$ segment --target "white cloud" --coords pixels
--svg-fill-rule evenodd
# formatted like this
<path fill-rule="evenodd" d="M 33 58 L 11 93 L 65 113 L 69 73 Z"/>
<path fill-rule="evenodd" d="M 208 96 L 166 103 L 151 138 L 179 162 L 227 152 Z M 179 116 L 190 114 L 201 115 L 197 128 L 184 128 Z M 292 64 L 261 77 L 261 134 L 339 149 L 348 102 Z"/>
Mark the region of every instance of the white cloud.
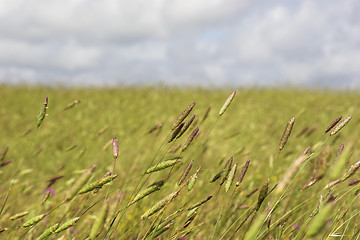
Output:
<path fill-rule="evenodd" d="M 0 39 L 0 64 L 5 65 L 17 65 L 38 68 L 57 68 L 60 70 L 68 71 L 79 70 L 94 67 L 101 54 L 100 50 L 93 47 L 88 47 L 81 45 L 74 41 L 67 41 L 59 46 L 48 44 L 43 44 L 28 42 L 27 41 Z"/>
<path fill-rule="evenodd" d="M 360 18 L 358 13 L 360 5 L 357 0 L 304 1 L 228 0 L 173 0 L 126 1 L 112 0 L 66 0 L 62 1 L 48 0 L 0 0 L 0 81 L 40 81 L 51 78 L 55 81 L 71 81 L 77 84 L 115 84 L 119 82 L 127 84 L 150 82 L 163 82 L 176 85 L 187 84 L 218 86 L 224 84 L 229 85 L 273 85 L 291 80 L 303 84 L 309 85 L 319 79 L 329 79 L 329 85 L 338 79 L 347 82 L 349 86 L 360 86 L 360 30 Z"/>
<path fill-rule="evenodd" d="M 312 1 L 302 1 L 294 8 L 284 5 L 276 5 L 266 9 L 261 19 L 257 20 L 250 18 L 246 19 L 247 23 L 252 22 L 253 27 L 249 28 L 239 27 L 234 39 L 236 40 L 230 43 L 236 46 L 239 63 L 245 65 L 250 63 L 254 66 L 258 66 L 258 71 L 261 72 L 266 69 L 262 64 L 273 67 L 273 70 L 268 70 L 268 82 L 277 79 L 283 79 L 284 82 L 289 79 L 296 82 L 303 83 L 308 83 L 319 80 L 319 78 L 326 78 L 332 75 L 347 76 L 350 80 L 355 81 L 359 80 L 359 71 L 357 66 L 360 62 L 359 55 L 360 48 L 359 47 L 360 39 L 358 35 L 359 31 L 354 29 L 360 26 L 360 22 L 352 22 L 349 18 L 356 12 L 347 6 L 338 8 L 337 4 L 325 4 L 317 5 Z"/>

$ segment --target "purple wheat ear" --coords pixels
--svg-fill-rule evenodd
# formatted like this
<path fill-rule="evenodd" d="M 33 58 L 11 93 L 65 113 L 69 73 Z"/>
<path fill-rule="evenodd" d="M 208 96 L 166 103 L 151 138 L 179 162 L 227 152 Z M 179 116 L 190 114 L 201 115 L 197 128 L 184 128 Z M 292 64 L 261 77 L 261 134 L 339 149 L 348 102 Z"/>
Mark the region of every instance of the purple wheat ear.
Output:
<path fill-rule="evenodd" d="M 113 150 L 113 158 L 116 159 L 117 159 L 119 152 L 119 148 L 118 141 L 116 137 L 114 137 L 113 140 L 112 144 Z"/>

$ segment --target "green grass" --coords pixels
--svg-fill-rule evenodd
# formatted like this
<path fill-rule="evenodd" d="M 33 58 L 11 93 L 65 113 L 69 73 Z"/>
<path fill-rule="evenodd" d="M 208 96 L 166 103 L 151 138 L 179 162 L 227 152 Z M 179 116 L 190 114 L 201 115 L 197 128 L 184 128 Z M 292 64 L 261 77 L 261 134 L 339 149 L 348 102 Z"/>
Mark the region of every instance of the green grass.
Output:
<path fill-rule="evenodd" d="M 98 239 L 103 239 L 106 233 L 114 239 L 143 239 L 148 232 L 147 239 L 155 238 L 156 233 L 162 233 L 156 238 L 165 239 L 177 239 L 189 232 L 185 239 L 254 239 L 360 239 L 359 211 L 360 207 L 359 195 L 355 196 L 355 192 L 359 190 L 359 185 L 348 186 L 350 182 L 360 178 L 360 171 L 330 189 L 324 189 L 327 184 L 339 178 L 354 164 L 359 160 L 359 92 L 341 92 L 282 89 L 239 89 L 232 103 L 222 117 L 218 116 L 219 110 L 233 90 L 175 89 L 160 88 L 78 89 L 0 86 L 0 155 L 8 147 L 8 152 L 0 164 L 11 161 L 8 165 L 0 166 L 0 203 L 3 208 L 0 218 L 0 239 L 35 239 L 47 229 L 57 223 L 61 225 L 77 217 L 81 218 L 70 228 L 52 235 L 47 239 L 83 239 L 87 238 L 106 201 L 109 207 L 105 222 L 100 228 Z M 84 170 L 97 165 L 88 184 L 97 181 L 108 171 L 112 171 L 114 162 L 111 144 L 114 137 L 118 139 L 120 152 L 113 172 L 118 175 L 111 184 L 104 185 L 97 193 L 91 192 L 79 195 L 69 202 L 63 202 L 68 192 Z M 311 147 L 307 159 L 285 190 L 279 193 L 275 190 L 269 193 L 257 212 L 258 191 L 247 197 L 254 189 L 259 188 L 269 179 L 269 191 L 279 182 L 292 164 L 309 145 Z M 176 184 L 186 166 L 193 159 L 194 164 L 186 180 L 200 168 L 194 187 L 189 193 L 186 186 L 162 210 L 141 222 L 140 217 L 157 202 L 180 189 Z M 238 164 L 235 182 L 244 163 L 251 157 L 251 163 L 242 183 L 236 190 L 234 181 L 229 191 L 225 192 L 225 184 L 219 186 L 219 180 L 210 184 L 211 179 L 224 168 L 231 155 Z M 180 138 L 168 143 L 172 124 L 182 111 L 193 102 L 197 103 L 191 114 L 195 113 L 197 122 Z M 335 136 L 324 135 L 325 128 L 340 115 L 344 118 L 352 114 L 352 120 Z M 157 191 L 128 207 L 131 197 L 151 184 L 164 179 L 166 183 Z M 181 156 L 182 161 L 174 166 L 151 174 L 143 174 L 147 169 L 161 161 Z M 295 116 L 295 124 L 285 148 L 279 153 L 279 144 L 287 122 Z M 200 133 L 185 151 L 167 152 L 172 148 L 184 143 L 194 128 L 199 127 Z M 49 99 L 47 114 L 41 126 L 37 130 L 36 119 L 46 95 Z M 42 204 L 49 178 L 64 176 L 51 185 L 56 194 Z M 214 196 L 198 208 L 195 215 L 188 216 L 187 208 L 208 196 Z M 48 215 L 31 228 L 21 227 L 25 221 L 42 214 Z M 9 220 L 12 215 L 28 210 L 28 215 L 13 221 Z M 163 127 L 149 135 L 148 130 L 160 122 Z M 303 186 L 315 178 L 319 179 L 314 185 L 302 191 Z M 76 100 L 82 101 L 68 111 L 63 109 Z M 343 154 L 335 158 L 341 144 L 345 145 Z M 203 115 L 211 105 L 209 116 L 202 122 Z M 166 223 L 158 225 L 160 221 L 165 219 Z"/>

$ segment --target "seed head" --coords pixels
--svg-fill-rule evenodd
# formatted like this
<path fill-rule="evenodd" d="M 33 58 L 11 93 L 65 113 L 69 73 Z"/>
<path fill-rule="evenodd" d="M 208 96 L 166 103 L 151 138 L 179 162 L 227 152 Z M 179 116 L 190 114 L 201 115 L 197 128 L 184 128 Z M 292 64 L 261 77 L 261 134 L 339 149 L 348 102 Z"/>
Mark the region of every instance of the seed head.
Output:
<path fill-rule="evenodd" d="M 39 113 L 37 117 L 37 127 L 39 128 L 43 121 L 46 115 L 47 110 L 48 106 L 48 97 L 46 96 L 42 107 L 41 108 Z"/>
<path fill-rule="evenodd" d="M 113 140 L 112 144 L 113 154 L 114 159 L 117 159 L 119 152 L 119 148 L 118 141 L 116 137 L 114 137 Z"/>
<path fill-rule="evenodd" d="M 186 108 L 179 116 L 175 121 L 172 126 L 172 130 L 173 130 L 180 125 L 180 124 L 188 115 L 192 110 L 194 107 L 196 103 L 194 101 L 193 103 L 186 107 Z"/>
<path fill-rule="evenodd" d="M 258 197 L 258 202 L 256 207 L 256 211 L 259 210 L 259 209 L 262 204 L 268 193 L 268 189 L 269 179 L 267 179 L 264 183 L 260 190 Z"/>
<path fill-rule="evenodd" d="M 199 170 L 201 169 L 199 168 L 189 179 L 188 185 L 187 186 L 187 190 L 190 192 L 193 188 L 196 182 Z"/>
<path fill-rule="evenodd" d="M 76 217 L 74 218 L 70 220 L 69 220 L 62 225 L 58 227 L 55 231 L 55 233 L 58 233 L 67 229 L 75 225 L 76 223 L 80 218 L 81 217 Z"/>
<path fill-rule="evenodd" d="M 325 134 L 331 130 L 342 118 L 342 116 L 339 117 L 332 122 L 326 129 L 324 133 Z"/>
<path fill-rule="evenodd" d="M 349 116 L 337 125 L 334 130 L 330 133 L 330 136 L 335 135 L 337 133 L 350 121 L 352 117 L 352 115 Z"/>
<path fill-rule="evenodd" d="M 27 211 L 23 211 L 25 212 L 18 213 L 10 217 L 9 219 L 13 221 L 14 220 L 21 218 L 27 215 L 28 215 L 29 212 Z"/>
<path fill-rule="evenodd" d="M 291 118 L 286 127 L 283 134 L 280 142 L 279 148 L 280 152 L 284 147 L 286 143 L 287 142 L 290 135 L 295 122 L 295 118 L 293 118 L 295 117 Z"/>
<path fill-rule="evenodd" d="M 180 138 L 186 131 L 190 126 L 194 120 L 196 116 L 194 113 L 189 119 L 185 122 L 180 131 L 177 135 L 176 138 Z"/>
<path fill-rule="evenodd" d="M 67 105 L 64 109 L 64 111 L 72 108 L 81 102 L 80 100 L 75 100 L 75 101 Z"/>
<path fill-rule="evenodd" d="M 53 234 L 58 227 L 59 225 L 59 223 L 56 223 L 56 224 L 50 227 L 43 232 L 36 240 L 42 240 L 47 238 L 52 234 Z"/>
<path fill-rule="evenodd" d="M 150 185 L 150 186 L 143 190 L 139 192 L 129 204 L 129 206 L 137 202 L 146 197 L 152 193 L 161 189 L 161 188 L 164 183 L 164 181 L 162 180 L 157 182 L 156 182 Z"/>
<path fill-rule="evenodd" d="M 169 143 L 173 141 L 178 135 L 181 131 L 184 125 L 184 123 L 182 123 L 174 129 L 168 141 Z"/>
<path fill-rule="evenodd" d="M 158 171 L 162 170 L 166 168 L 171 167 L 180 162 L 182 160 L 179 158 L 175 159 L 168 160 L 161 162 L 158 164 L 146 170 L 145 174 L 147 174 Z"/>
<path fill-rule="evenodd" d="M 360 161 L 357 162 L 351 166 L 347 172 L 342 176 L 341 181 L 344 181 L 352 176 L 360 167 Z"/>
<path fill-rule="evenodd" d="M 37 216 L 36 216 L 32 218 L 25 222 L 22 226 L 25 227 L 29 227 L 36 224 L 42 220 L 46 215 L 47 214 L 42 214 Z"/>
<path fill-rule="evenodd" d="M 219 112 L 219 116 L 222 116 L 227 109 L 231 103 L 234 97 L 235 97 L 236 91 L 234 91 L 227 99 L 221 108 Z"/>
<path fill-rule="evenodd" d="M 238 165 L 237 161 L 233 166 L 231 170 L 230 171 L 225 184 L 225 187 L 226 193 L 230 188 L 236 173 L 237 167 L 237 163 Z"/>
<path fill-rule="evenodd" d="M 236 183 L 236 187 L 238 187 L 241 183 L 247 171 L 249 164 L 251 160 L 252 159 L 248 159 L 244 165 L 241 171 Z"/>
<path fill-rule="evenodd" d="M 187 176 L 190 170 L 191 169 L 194 162 L 194 160 L 191 160 L 186 167 L 180 177 L 177 184 L 179 186 L 181 185 Z"/>
<path fill-rule="evenodd" d="M 182 149 L 182 152 L 186 150 L 193 140 L 199 133 L 199 127 L 197 127 L 189 136 L 184 145 Z"/>

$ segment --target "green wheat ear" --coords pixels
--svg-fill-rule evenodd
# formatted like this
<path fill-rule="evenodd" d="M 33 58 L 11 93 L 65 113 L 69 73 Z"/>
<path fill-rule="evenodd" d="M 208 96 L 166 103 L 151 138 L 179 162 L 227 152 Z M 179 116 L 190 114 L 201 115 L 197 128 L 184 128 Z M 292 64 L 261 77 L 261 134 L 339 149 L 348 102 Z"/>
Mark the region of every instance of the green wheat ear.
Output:
<path fill-rule="evenodd" d="M 47 110 L 48 106 L 48 97 L 45 97 L 45 99 L 42 107 L 41 108 L 37 117 L 37 127 L 39 128 L 43 121 L 46 115 Z"/>
<path fill-rule="evenodd" d="M 139 192 L 129 204 L 129 206 L 137 202 L 146 197 L 152 193 L 161 189 L 161 188 L 164 183 L 164 181 L 163 180 L 154 183 L 145 189 Z"/>
<path fill-rule="evenodd" d="M 78 179 L 69 191 L 66 196 L 65 200 L 68 201 L 72 200 L 78 193 L 83 186 L 87 183 L 96 167 L 95 165 L 85 171 Z"/>
<path fill-rule="evenodd" d="M 25 227 L 29 227 L 36 224 L 42 220 L 46 215 L 47 214 L 42 214 L 37 216 L 36 216 L 32 218 L 25 222 L 22 226 Z"/>
<path fill-rule="evenodd" d="M 194 101 L 193 103 L 186 107 L 186 108 L 178 117 L 174 122 L 172 126 L 172 130 L 173 130 L 179 126 L 182 122 L 189 114 L 192 110 L 196 104 Z"/>
<path fill-rule="evenodd" d="M 144 220 L 151 216 L 162 209 L 163 208 L 177 195 L 178 195 L 178 193 L 177 191 L 170 194 L 158 202 L 146 212 L 141 216 L 140 220 Z"/>
<path fill-rule="evenodd" d="M 27 215 L 28 215 L 29 212 L 27 211 L 23 211 L 25 212 L 21 212 L 14 215 L 9 218 L 11 221 L 21 218 Z"/>
<path fill-rule="evenodd" d="M 52 234 L 56 232 L 54 231 L 58 228 L 59 224 L 60 223 L 56 223 L 56 224 L 50 227 L 43 232 L 36 240 L 43 240 L 47 238 Z"/>
<path fill-rule="evenodd" d="M 91 191 L 95 189 L 99 189 L 100 188 L 104 185 L 110 182 L 118 176 L 118 174 L 114 174 L 103 178 L 99 180 L 85 186 L 79 190 L 77 194 L 84 194 Z"/>
<path fill-rule="evenodd" d="M 225 191 L 227 192 L 230 188 L 236 173 L 238 163 L 236 162 L 233 166 L 229 173 L 229 174 L 225 183 Z"/>
<path fill-rule="evenodd" d="M 196 182 L 198 175 L 198 171 L 199 173 L 200 167 L 189 179 L 188 185 L 187 186 L 187 190 L 190 191 L 192 190 Z"/>
<path fill-rule="evenodd" d="M 80 218 L 81 217 L 76 217 L 74 218 L 69 220 L 62 225 L 58 227 L 55 231 L 55 233 L 58 233 L 67 229 L 75 225 Z"/>
<path fill-rule="evenodd" d="M 267 179 L 264 183 L 260 190 L 258 197 L 258 200 L 257 205 L 255 209 L 257 210 L 255 211 L 259 210 L 259 209 L 266 197 L 268 193 L 268 189 L 269 179 Z"/>
<path fill-rule="evenodd" d="M 103 206 L 99 214 L 98 215 L 97 219 L 94 224 L 91 230 L 90 235 L 90 239 L 95 239 L 101 230 L 101 229 L 103 226 L 107 217 L 109 210 L 109 205 L 108 201 L 104 201 Z"/>
<path fill-rule="evenodd" d="M 234 96 L 235 98 L 236 91 L 233 91 L 232 95 L 231 93 L 230 95 L 225 102 L 221 108 L 219 112 L 219 116 L 222 116 L 225 112 L 233 100 Z"/>
<path fill-rule="evenodd" d="M 153 172 L 160 171 L 162 170 L 173 166 L 181 161 L 180 157 L 179 159 L 166 160 L 166 161 L 161 162 L 158 164 L 152 167 L 151 167 L 145 171 L 145 174 L 148 174 Z"/>
<path fill-rule="evenodd" d="M 337 125 L 330 134 L 330 136 L 334 135 L 340 131 L 352 118 L 352 115 L 349 116 Z"/>
<path fill-rule="evenodd" d="M 279 147 L 280 152 L 285 146 L 291 133 L 293 127 L 295 122 L 295 118 L 294 117 L 290 119 L 285 129 L 280 142 Z"/>

